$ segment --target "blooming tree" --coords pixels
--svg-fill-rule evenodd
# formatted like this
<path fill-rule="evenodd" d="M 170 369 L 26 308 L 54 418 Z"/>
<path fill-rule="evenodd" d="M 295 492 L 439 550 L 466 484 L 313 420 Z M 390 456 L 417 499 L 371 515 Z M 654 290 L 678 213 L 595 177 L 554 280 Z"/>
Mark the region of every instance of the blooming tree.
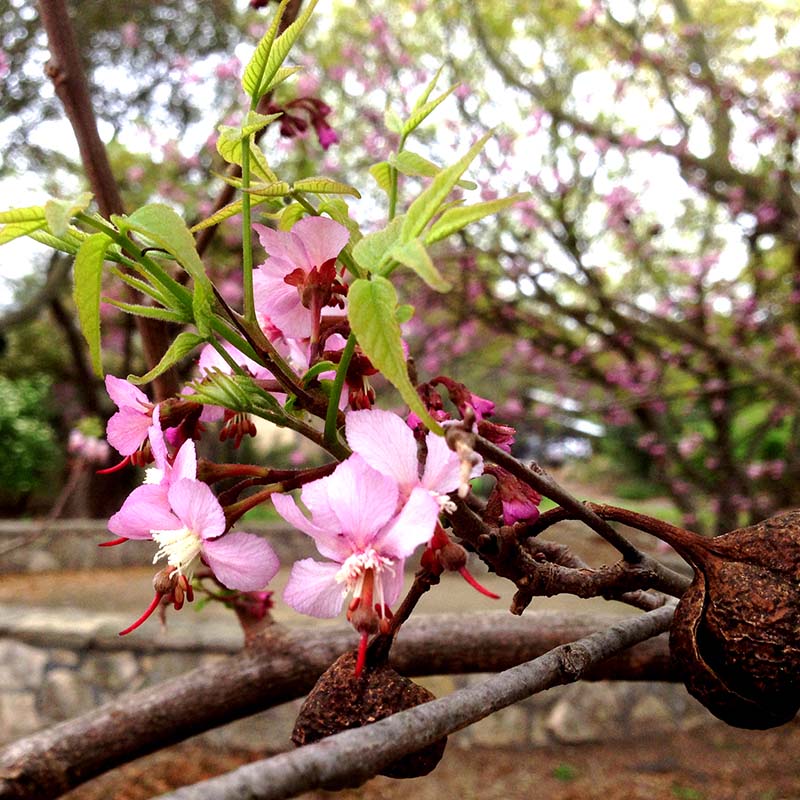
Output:
<path fill-rule="evenodd" d="M 113 547 L 147 546 L 167 565 L 155 573 L 153 603 L 120 635 L 132 635 L 155 611 L 179 610 L 199 592 L 237 607 L 249 644 L 242 656 L 223 666 L 185 676 L 180 693 L 167 688 L 128 700 L 107 717 L 124 733 L 112 756 L 90 745 L 103 737 L 104 719 L 76 719 L 55 745 L 45 735 L 20 742 L 3 754 L 2 790 L 12 797 L 47 797 L 127 758 L 254 708 L 252 692 L 261 692 L 260 707 L 312 689 L 292 734 L 299 750 L 197 788 L 198 796 L 231 797 L 290 796 L 312 786 L 336 786 L 381 772 L 400 777 L 426 774 L 441 756 L 446 734 L 541 689 L 581 677 L 601 660 L 670 628 L 675 673 L 712 712 L 733 726 L 767 728 L 790 721 L 800 706 L 797 575 L 800 562 L 800 520 L 794 511 L 713 539 L 621 508 L 580 502 L 539 467 L 511 456 L 516 428 L 502 421 L 499 406 L 441 369 L 425 380 L 404 337 L 415 310 L 399 300 L 408 285 L 455 297 L 454 283 L 430 255 L 433 245 L 469 235 L 470 225 L 531 201 L 528 192 L 464 202 L 465 174 L 497 134 L 489 130 L 446 163 L 430 162 L 408 148 L 419 127 L 456 88 L 437 93 L 438 74 L 419 89 L 413 105 L 391 118 L 395 150 L 369 170 L 386 196 L 384 219 L 367 229 L 343 198 L 360 196 L 358 188 L 326 174 L 303 178 L 276 172 L 258 136 L 275 124 L 285 136 L 313 126 L 324 149 L 336 141 L 321 103 L 277 106 L 272 93 L 298 70 L 283 64 L 317 5 L 280 2 L 241 77 L 250 108 L 235 125 L 221 125 L 215 147 L 232 169 L 227 180 L 238 196 L 190 228 L 170 205 L 155 202 L 121 214 L 83 95 L 63 7 L 54 0 L 41 5 L 55 59 L 54 78 L 87 151 L 99 213 L 88 195 L 0 213 L 0 242 L 28 235 L 74 257 L 75 303 L 94 369 L 102 373 L 101 302 L 105 275 L 129 293 L 105 296 L 106 303 L 137 318 L 150 345 L 164 344 L 143 376 L 106 377 L 106 389 L 119 410 L 108 420 L 108 442 L 128 464 L 154 465 L 109 521 Z M 391 662 L 403 649 L 397 631 L 412 632 L 414 607 L 445 571 L 458 572 L 481 593 L 492 596 L 466 569 L 469 552 L 516 588 L 510 611 L 519 618 L 536 596 L 560 593 L 619 599 L 644 612 L 493 676 L 480 688 L 435 701 L 420 687 L 410 689 Z M 321 655 L 313 638 L 303 646 L 269 624 L 269 583 L 280 567 L 271 545 L 254 534 L 234 529 L 247 511 L 268 503 L 298 532 L 311 538 L 321 557 L 296 561 L 281 601 L 314 618 L 345 614 L 353 630 Z M 221 434 L 238 444 L 265 422 L 293 430 L 323 453 L 324 464 L 281 469 L 268 465 L 198 459 L 198 447 L 222 418 Z M 212 280 L 194 237 L 237 215 L 241 220 L 241 284 L 235 291 Z M 539 533 L 566 519 L 577 520 L 618 549 L 618 563 L 592 569 L 567 548 L 537 538 Z M 671 544 L 695 570 L 691 581 L 640 550 L 611 524 L 616 520 Z M 636 203 L 635 196 L 616 191 L 608 208 L 618 225 Z M 456 631 L 439 629 L 454 669 L 458 668 Z M 197 357 L 198 370 L 180 387 L 175 367 Z M 491 475 L 492 489 L 485 498 L 474 491 L 474 478 Z M 492 634 L 471 624 L 465 638 L 488 643 Z M 269 690 L 242 675 L 251 668 L 266 680 Z M 404 594 L 405 565 L 419 566 Z M 347 687 L 349 702 L 328 688 L 333 682 Z M 425 180 L 409 187 L 399 178 L 408 172 Z M 424 655 L 410 667 L 419 673 L 431 667 Z M 144 720 L 144 738 L 123 732 Z M 137 386 L 159 380 L 152 399 Z M 204 699 L 186 709 L 185 690 Z M 502 647 L 493 668 L 510 666 Z M 386 45 L 388 34 L 376 18 L 376 35 Z M 542 496 L 556 506 L 540 513 Z M 327 748 L 312 744 L 331 735 Z"/>

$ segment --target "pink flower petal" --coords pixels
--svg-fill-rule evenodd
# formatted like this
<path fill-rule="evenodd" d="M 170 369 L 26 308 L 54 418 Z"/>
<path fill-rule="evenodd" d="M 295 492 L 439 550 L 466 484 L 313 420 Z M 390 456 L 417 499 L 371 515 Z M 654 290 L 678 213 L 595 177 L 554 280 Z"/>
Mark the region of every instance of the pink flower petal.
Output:
<path fill-rule="evenodd" d="M 135 411 L 129 407 L 124 407 L 109 419 L 106 430 L 108 443 L 124 456 L 131 455 L 136 452 L 142 443 L 147 438 L 151 422 L 149 414 Z"/>
<path fill-rule="evenodd" d="M 120 510 L 109 519 L 108 528 L 114 534 L 130 539 L 151 539 L 151 530 L 173 530 L 182 527 L 180 522 L 170 510 L 167 495 L 166 485 L 145 484 L 134 489 L 124 502 Z"/>
<path fill-rule="evenodd" d="M 312 537 L 320 553 L 325 556 L 341 563 L 352 553 L 352 549 L 347 541 L 341 534 L 338 520 L 334 518 L 330 520 L 331 526 L 322 527 L 307 519 L 290 495 L 275 494 L 271 497 L 276 510 L 290 525 Z M 314 483 L 320 483 L 326 479 L 321 480 Z"/>
<path fill-rule="evenodd" d="M 310 263 L 307 251 L 303 245 L 302 240 L 291 232 L 276 230 L 257 224 L 253 226 L 259 236 L 260 242 L 269 256 L 268 263 L 273 260 L 273 268 L 284 271 L 284 275 L 296 268 L 301 268 L 308 273 L 316 264 Z"/>
<path fill-rule="evenodd" d="M 306 217 L 300 220 L 293 226 L 291 233 L 301 240 L 307 254 L 311 266 L 320 266 L 327 261 L 336 258 L 348 242 L 350 237 L 348 229 L 339 223 L 329 218 L 317 216 L 318 217 Z"/>
<path fill-rule="evenodd" d="M 121 409 L 125 407 L 131 407 L 144 413 L 148 413 L 151 404 L 146 395 L 137 387 L 130 383 L 126 380 L 118 378 L 112 375 L 107 375 L 105 379 L 105 386 L 111 400 Z"/>
<path fill-rule="evenodd" d="M 181 479 L 196 479 L 197 467 L 197 460 L 195 443 L 191 440 L 187 440 L 178 451 L 173 463 L 170 481 L 174 482 Z"/>
<path fill-rule="evenodd" d="M 333 618 L 341 612 L 344 601 L 343 587 L 335 579 L 340 565 L 333 563 L 321 563 L 309 558 L 297 562 L 293 565 L 289 580 L 283 593 L 283 600 L 298 612 L 321 618 Z"/>
<path fill-rule="evenodd" d="M 400 417 L 392 413 L 377 409 L 350 411 L 346 416 L 346 438 L 352 450 L 360 456 L 374 469 L 383 474 L 392 477 L 404 489 L 408 491 L 419 482 L 417 449 L 412 432 Z"/>
<path fill-rule="evenodd" d="M 405 560 L 401 558 L 396 560 L 390 568 L 385 568 L 381 573 L 381 584 L 383 591 L 383 600 L 386 605 L 391 606 L 395 604 L 399 598 L 403 590 L 404 584 L 404 578 Z M 379 602 L 379 598 L 375 595 L 375 603 Z"/>
<path fill-rule="evenodd" d="M 303 306 L 297 288 L 283 282 L 283 274 L 270 272 L 268 262 L 254 272 L 254 292 L 256 308 L 259 313 L 270 318 L 271 322 L 284 336 L 294 338 L 306 338 L 311 335 L 312 323 L 312 312 Z"/>
<path fill-rule="evenodd" d="M 201 553 L 218 580 L 230 589 L 245 591 L 255 591 L 263 588 L 275 575 L 279 568 L 279 559 L 268 542 L 256 535 L 243 532 L 233 532 L 219 538 L 205 541 Z"/>
<path fill-rule="evenodd" d="M 381 532 L 373 546 L 381 555 L 398 559 L 408 557 L 419 545 L 429 541 L 433 533 L 440 510 L 439 504 L 426 489 L 419 487 L 414 489 L 402 510 L 395 520 Z"/>
<path fill-rule="evenodd" d="M 427 457 L 420 485 L 431 491 L 441 494 L 448 494 L 458 488 L 460 484 L 460 460 L 456 453 L 451 450 L 443 438 L 432 433 L 426 435 Z M 471 478 L 483 474 L 483 464 L 482 460 L 471 469 Z"/>
<path fill-rule="evenodd" d="M 224 512 L 218 500 L 208 485 L 202 482 L 183 478 L 173 483 L 168 490 L 168 499 L 173 510 L 184 525 L 205 540 L 216 538 L 224 532 L 226 524 Z"/>
<path fill-rule="evenodd" d="M 370 546 L 376 534 L 395 513 L 399 495 L 398 487 L 394 480 L 374 470 L 356 454 L 339 465 L 327 479 L 327 488 L 330 506 L 338 519 L 343 533 L 355 551 L 361 551 Z"/>

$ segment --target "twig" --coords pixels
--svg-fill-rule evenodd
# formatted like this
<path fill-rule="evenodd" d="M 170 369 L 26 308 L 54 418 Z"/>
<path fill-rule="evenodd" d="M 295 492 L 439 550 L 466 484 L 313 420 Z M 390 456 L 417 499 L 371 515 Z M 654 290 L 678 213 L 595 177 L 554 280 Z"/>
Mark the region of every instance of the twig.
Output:
<path fill-rule="evenodd" d="M 337 788 L 360 785 L 397 758 L 426 746 L 499 710 L 545 689 L 578 680 L 590 667 L 622 649 L 664 631 L 672 618 L 673 608 L 663 608 L 632 619 L 627 619 L 608 629 L 555 649 L 533 660 L 493 676 L 478 684 L 355 730 L 349 730 L 308 746 L 242 767 L 230 773 L 159 796 L 159 800 L 281 800 L 317 788 Z"/>
<path fill-rule="evenodd" d="M 0 751 L 0 799 L 48 800 L 133 759 L 212 728 L 306 694 L 322 672 L 344 651 L 357 645 L 353 629 L 308 630 L 292 633 L 275 627 L 254 647 L 242 654 L 207 665 L 156 686 L 118 698 L 86 714 L 15 742 Z M 393 648 L 391 662 L 402 674 L 412 675 L 497 671 L 538 656 L 554 647 L 603 628 L 619 618 L 607 615 L 528 614 L 523 619 L 499 612 L 479 615 L 421 615 L 408 621 Z M 671 668 L 667 643 L 663 637 L 648 641 L 601 664 L 585 676 L 597 679 L 678 680 Z"/>

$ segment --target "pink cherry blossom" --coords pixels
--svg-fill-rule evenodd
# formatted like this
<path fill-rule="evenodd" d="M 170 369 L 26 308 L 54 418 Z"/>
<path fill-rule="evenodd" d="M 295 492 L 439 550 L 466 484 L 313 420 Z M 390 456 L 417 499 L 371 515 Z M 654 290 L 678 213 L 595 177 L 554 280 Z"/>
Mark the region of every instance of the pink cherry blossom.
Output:
<path fill-rule="evenodd" d="M 157 408 L 153 412 L 152 424 L 148 432 L 151 448 L 156 465 L 146 471 L 145 483 L 132 491 L 118 512 L 109 519 L 108 527 L 111 532 L 125 539 L 147 540 L 152 538 L 151 529 L 169 526 L 173 519 L 168 500 L 168 491 L 173 482 L 182 479 L 195 479 L 197 468 L 196 452 L 194 442 L 189 440 L 182 445 L 171 463 L 169 458 Z"/>
<path fill-rule="evenodd" d="M 136 452 L 147 437 L 150 426 L 153 405 L 142 391 L 125 380 L 107 374 L 105 381 L 106 389 L 111 399 L 118 406 L 118 411 L 108 420 L 106 433 L 109 444 L 124 456 L 131 456 Z"/>
<path fill-rule="evenodd" d="M 225 533 L 226 523 L 224 510 L 207 484 L 188 478 L 181 478 L 170 485 L 167 495 L 172 515 L 165 528 L 151 528 L 151 536 L 160 546 L 153 563 L 162 558 L 181 575 L 190 580 L 201 559 L 208 565 L 218 580 L 228 588 L 244 591 L 261 590 L 276 573 L 279 567 L 278 559 L 271 546 L 259 536 L 243 532 Z M 152 519 L 150 523 L 160 525 L 164 521 Z"/>
<path fill-rule="evenodd" d="M 349 232 L 345 227 L 333 220 L 323 217 L 307 217 L 297 222 L 291 231 L 279 231 L 260 225 L 253 225 L 269 257 L 254 274 L 254 286 L 257 310 L 269 318 L 274 325 L 288 338 L 307 338 L 311 336 L 314 326 L 313 310 L 303 305 L 298 285 L 285 282 L 298 269 L 308 278 L 313 272 L 331 267 L 349 239 Z"/>
<path fill-rule="evenodd" d="M 321 618 L 333 617 L 340 613 L 346 594 L 353 593 L 352 610 L 362 603 L 368 611 L 377 606 L 380 617 L 398 598 L 402 588 L 404 561 L 418 546 L 430 540 L 438 517 L 439 506 L 426 490 L 419 488 L 413 490 L 398 514 L 397 509 L 400 492 L 395 480 L 373 469 L 355 454 L 339 465 L 331 475 L 302 487 L 301 499 L 312 515 L 310 521 L 301 511 L 290 495 L 273 494 L 274 507 L 287 522 L 313 538 L 320 553 L 330 560 L 322 563 L 310 558 L 295 562 L 283 596 L 288 605 L 302 613 Z"/>
<path fill-rule="evenodd" d="M 458 455 L 451 450 L 443 438 L 429 432 L 426 436 L 427 455 L 423 471 L 420 476 L 417 446 L 412 430 L 397 414 L 377 409 L 350 411 L 346 416 L 346 438 L 352 450 L 361 457 L 375 470 L 394 479 L 400 489 L 400 501 L 410 495 L 415 488 L 420 487 L 427 491 L 441 507 L 446 507 L 449 501 L 448 495 L 461 487 L 463 481 L 462 464 Z M 470 478 L 482 474 L 482 462 L 472 469 Z"/>

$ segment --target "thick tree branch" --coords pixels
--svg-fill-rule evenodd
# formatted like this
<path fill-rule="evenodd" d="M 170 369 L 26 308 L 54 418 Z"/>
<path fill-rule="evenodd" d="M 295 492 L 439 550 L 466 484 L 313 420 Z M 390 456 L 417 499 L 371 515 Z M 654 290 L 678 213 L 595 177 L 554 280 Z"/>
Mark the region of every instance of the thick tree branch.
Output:
<path fill-rule="evenodd" d="M 546 689 L 578 680 L 593 666 L 614 653 L 666 630 L 672 617 L 673 608 L 665 608 L 622 621 L 608 629 L 559 647 L 537 658 L 493 676 L 478 684 L 358 729 L 346 731 L 311 745 L 245 766 L 222 776 L 160 796 L 160 800 L 281 800 L 315 788 L 340 788 L 360 785 L 394 760 L 478 721 L 496 711 Z"/>
<path fill-rule="evenodd" d="M 0 799 L 48 800 L 112 768 L 206 730 L 301 696 L 310 690 L 319 676 L 341 653 L 355 646 L 357 639 L 352 629 L 287 631 L 275 625 L 250 651 L 197 669 L 154 687 L 121 697 L 82 716 L 13 743 L 0 752 Z M 611 624 L 620 617 L 527 613 L 523 619 L 499 612 L 479 615 L 427 615 L 406 622 L 393 648 L 391 662 L 403 675 L 419 675 L 494 671 L 507 668 Z M 676 680 L 664 636 L 643 643 L 591 668 L 583 677 L 594 679 Z"/>
<path fill-rule="evenodd" d="M 99 135 L 90 97 L 88 84 L 65 0 L 39 0 L 41 21 L 47 35 L 51 56 L 46 66 L 46 71 L 71 123 L 79 148 L 82 163 L 100 211 L 104 217 L 123 213 L 124 208 L 120 192 L 112 171 L 104 145 Z M 172 340 L 166 323 L 137 316 L 137 323 L 149 368 L 156 365 Z M 154 380 L 154 390 L 159 401 L 177 393 L 177 375 L 170 369 Z"/>

